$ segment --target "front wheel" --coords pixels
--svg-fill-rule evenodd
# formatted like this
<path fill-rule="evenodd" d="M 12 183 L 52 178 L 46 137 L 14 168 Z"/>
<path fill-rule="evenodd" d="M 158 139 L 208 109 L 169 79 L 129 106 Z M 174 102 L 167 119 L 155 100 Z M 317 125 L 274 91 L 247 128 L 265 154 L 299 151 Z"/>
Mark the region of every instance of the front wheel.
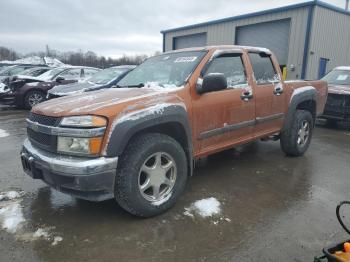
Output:
<path fill-rule="evenodd" d="M 26 109 L 30 109 L 36 105 L 44 101 L 45 100 L 45 96 L 44 92 L 36 90 L 32 90 L 27 93 L 24 100 L 24 106 Z"/>
<path fill-rule="evenodd" d="M 151 217 L 162 213 L 174 205 L 177 200 L 184 190 L 187 179 L 187 162 L 185 152 L 179 143 L 169 136 L 157 133 L 151 133 L 136 137 L 129 143 L 119 160 L 115 186 L 115 197 L 120 206 L 132 214 L 141 217 Z"/>
<path fill-rule="evenodd" d="M 289 129 L 282 132 L 280 142 L 282 150 L 289 156 L 300 156 L 304 154 L 308 148 L 311 141 L 313 130 L 313 119 L 312 115 L 309 111 L 303 110 L 297 110 L 294 117 L 291 127 Z"/>

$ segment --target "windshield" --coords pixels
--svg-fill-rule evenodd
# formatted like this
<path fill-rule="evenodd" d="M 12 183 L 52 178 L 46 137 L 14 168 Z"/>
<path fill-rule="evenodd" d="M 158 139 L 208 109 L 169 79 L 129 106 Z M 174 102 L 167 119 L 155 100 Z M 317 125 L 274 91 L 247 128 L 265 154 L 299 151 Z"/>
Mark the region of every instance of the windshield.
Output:
<path fill-rule="evenodd" d="M 21 75 L 30 76 L 31 76 L 35 77 L 40 75 L 49 70 L 48 68 L 31 68 L 27 69 L 21 72 Z"/>
<path fill-rule="evenodd" d="M 59 69 L 53 69 L 46 72 L 39 76 L 38 77 L 39 79 L 44 80 L 50 80 L 65 69 L 61 69 L 63 68 Z"/>
<path fill-rule="evenodd" d="M 128 70 L 129 69 L 121 68 L 109 68 L 98 72 L 88 79 L 88 83 L 89 82 L 96 84 L 106 84 L 110 82 Z"/>
<path fill-rule="evenodd" d="M 328 82 L 328 84 L 341 85 L 350 85 L 350 70 L 333 70 L 324 77 L 321 79 Z"/>
<path fill-rule="evenodd" d="M 32 76 L 31 73 L 36 70 L 38 69 L 35 68 L 31 68 L 27 69 L 21 72 L 21 75 L 25 75 Z"/>
<path fill-rule="evenodd" d="M 6 71 L 10 66 L 4 66 L 0 68 L 0 74 Z"/>
<path fill-rule="evenodd" d="M 18 74 L 26 69 L 23 67 L 11 66 L 2 71 L 1 72 L 2 75 L 6 75 L 10 76 Z"/>
<path fill-rule="evenodd" d="M 186 52 L 170 53 L 149 58 L 143 63 L 137 67 L 123 78 L 118 84 L 120 87 L 147 87 L 158 86 L 166 88 L 177 87 L 182 86 L 206 53 L 203 51 L 188 51 Z"/>

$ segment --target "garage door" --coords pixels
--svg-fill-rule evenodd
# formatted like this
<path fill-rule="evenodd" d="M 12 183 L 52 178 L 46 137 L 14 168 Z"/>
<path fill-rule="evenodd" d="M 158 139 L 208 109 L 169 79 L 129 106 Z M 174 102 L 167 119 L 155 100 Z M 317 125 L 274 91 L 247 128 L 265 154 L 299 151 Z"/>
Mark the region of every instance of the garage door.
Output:
<path fill-rule="evenodd" d="M 288 54 L 289 46 L 290 24 L 290 18 L 285 20 L 281 20 L 270 22 L 256 24 L 252 25 L 237 27 L 236 30 L 236 44 L 241 45 L 264 47 L 270 49 L 276 55 L 278 60 L 281 65 L 287 65 Z"/>
<path fill-rule="evenodd" d="M 197 47 L 206 46 L 207 40 L 206 33 L 198 33 L 200 34 L 195 34 L 177 37 L 176 36 L 173 40 L 173 49 L 179 49 L 193 47 Z"/>

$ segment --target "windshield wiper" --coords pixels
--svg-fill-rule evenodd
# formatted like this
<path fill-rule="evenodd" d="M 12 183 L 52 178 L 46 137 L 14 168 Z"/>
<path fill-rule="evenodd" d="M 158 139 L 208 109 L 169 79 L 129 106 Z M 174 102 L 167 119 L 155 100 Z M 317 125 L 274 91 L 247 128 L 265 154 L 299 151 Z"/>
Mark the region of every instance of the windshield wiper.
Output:
<path fill-rule="evenodd" d="M 145 86 L 143 83 L 140 83 L 136 85 L 128 85 L 124 86 L 116 85 L 117 88 L 141 88 Z"/>

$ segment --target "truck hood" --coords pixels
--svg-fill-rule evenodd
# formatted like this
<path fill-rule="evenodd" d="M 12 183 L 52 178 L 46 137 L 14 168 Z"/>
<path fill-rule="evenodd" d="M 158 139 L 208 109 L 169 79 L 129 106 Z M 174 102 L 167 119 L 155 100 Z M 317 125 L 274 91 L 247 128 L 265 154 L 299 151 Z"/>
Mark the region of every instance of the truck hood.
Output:
<path fill-rule="evenodd" d="M 329 85 L 328 88 L 328 93 L 335 94 L 343 94 L 350 95 L 350 86 L 344 85 Z"/>
<path fill-rule="evenodd" d="M 170 100 L 174 101 L 174 96 L 176 96 L 175 100 L 178 100 L 178 96 L 169 94 L 174 89 L 154 88 L 113 88 L 102 90 L 94 91 L 87 93 L 76 94 L 47 101 L 35 106 L 32 110 L 33 113 L 59 117 L 65 116 L 93 114 L 106 116 L 110 118 L 115 116 L 122 112 L 127 106 L 135 108 L 139 106 L 144 107 L 151 103 L 155 104 Z"/>

